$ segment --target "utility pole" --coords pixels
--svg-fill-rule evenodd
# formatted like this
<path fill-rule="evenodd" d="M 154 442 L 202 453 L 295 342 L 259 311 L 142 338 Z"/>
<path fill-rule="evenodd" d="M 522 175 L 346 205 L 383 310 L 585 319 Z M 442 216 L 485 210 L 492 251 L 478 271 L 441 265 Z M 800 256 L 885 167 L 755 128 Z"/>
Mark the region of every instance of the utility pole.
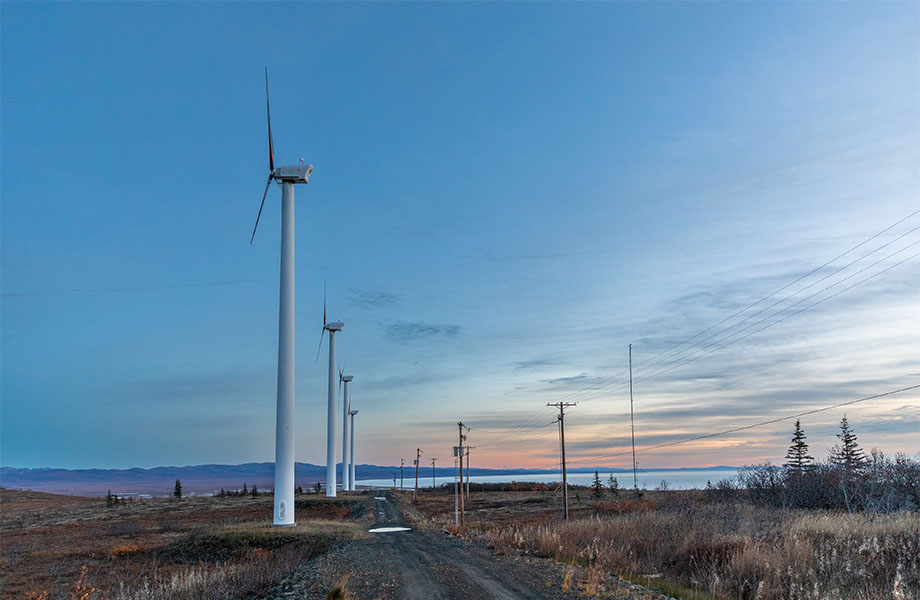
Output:
<path fill-rule="evenodd" d="M 404 487 L 404 465 L 405 461 L 401 457 L 400 474 L 400 491 L 402 491 Z"/>
<path fill-rule="evenodd" d="M 634 478 L 634 492 L 638 498 L 637 469 L 635 446 L 634 419 L 633 406 L 633 390 L 632 369 L 631 348 L 631 344 L 629 344 L 629 379 L 630 401 L 631 430 L 632 444 L 632 454 Z"/>
<path fill-rule="evenodd" d="M 468 446 L 465 449 L 467 462 L 466 487 L 466 497 L 470 499 L 470 450 L 476 447 Z"/>
<path fill-rule="evenodd" d="M 458 422 L 459 434 L 459 468 L 460 496 L 460 526 L 464 524 L 465 509 L 464 496 L 462 492 L 463 476 L 463 463 L 464 449 L 463 442 L 467 438 L 463 434 L 463 430 L 466 426 L 467 431 L 470 429 L 461 422 Z"/>
<path fill-rule="evenodd" d="M 578 403 L 570 403 L 558 402 L 556 403 L 547 403 L 547 406 L 554 406 L 559 408 L 560 413 L 557 420 L 560 428 L 561 453 L 562 461 L 562 471 L 563 513 L 564 519 L 568 519 L 567 484 L 567 479 L 565 453 L 564 430 L 564 408 L 574 406 Z"/>
<path fill-rule="evenodd" d="M 417 447 L 417 456 L 414 462 L 415 466 L 415 486 L 413 498 L 413 502 L 415 502 L 417 498 L 418 486 L 418 475 L 420 459 L 421 450 Z"/>
<path fill-rule="evenodd" d="M 434 490 L 437 486 L 436 485 L 436 472 L 435 463 L 437 459 L 438 458 L 434 457 L 430 459 L 432 463 L 432 488 L 433 492 Z"/>
<path fill-rule="evenodd" d="M 455 470 L 455 484 L 454 488 L 455 496 L 455 526 L 459 526 L 459 504 L 458 493 L 457 472 L 458 458 L 457 458 L 460 448 L 455 446 L 453 447 L 453 451 Z"/>

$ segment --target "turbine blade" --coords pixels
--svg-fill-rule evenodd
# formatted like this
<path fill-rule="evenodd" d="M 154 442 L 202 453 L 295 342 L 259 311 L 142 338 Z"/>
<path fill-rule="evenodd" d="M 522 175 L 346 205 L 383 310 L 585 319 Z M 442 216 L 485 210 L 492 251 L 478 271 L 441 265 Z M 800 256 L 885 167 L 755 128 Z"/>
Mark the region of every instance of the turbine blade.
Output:
<path fill-rule="evenodd" d="M 319 343 L 316 355 L 315 362 L 318 362 L 318 360 L 320 353 L 322 347 L 323 337 L 325 333 L 325 327 L 324 327 L 321 333 L 321 337 Z"/>
<path fill-rule="evenodd" d="M 324 280 L 323 308 L 323 325 L 325 328 L 326 322 L 327 324 L 326 307 L 326 283 Z"/>
<path fill-rule="evenodd" d="M 254 238 L 259 222 L 262 210 L 263 210 L 264 204 L 273 176 L 270 173 L 260 206 L 255 224 L 251 238 L 250 244 L 252 245 Z"/>
<path fill-rule="evenodd" d="M 273 142 L 271 130 L 270 119 L 269 89 L 267 71 L 267 67 L 265 67 L 266 95 L 267 118 L 268 126 L 269 147 L 270 169 L 272 173 L 274 172 L 273 159 Z"/>

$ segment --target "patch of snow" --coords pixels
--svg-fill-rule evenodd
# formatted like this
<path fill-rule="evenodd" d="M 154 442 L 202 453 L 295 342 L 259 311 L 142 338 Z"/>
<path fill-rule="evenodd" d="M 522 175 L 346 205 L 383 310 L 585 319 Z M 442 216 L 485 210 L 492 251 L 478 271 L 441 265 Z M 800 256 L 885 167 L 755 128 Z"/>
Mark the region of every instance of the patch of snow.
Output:
<path fill-rule="evenodd" d="M 374 533 L 387 533 L 391 532 L 408 531 L 412 528 L 404 527 L 400 527 L 396 526 L 394 527 L 381 527 L 368 530 L 369 532 Z"/>

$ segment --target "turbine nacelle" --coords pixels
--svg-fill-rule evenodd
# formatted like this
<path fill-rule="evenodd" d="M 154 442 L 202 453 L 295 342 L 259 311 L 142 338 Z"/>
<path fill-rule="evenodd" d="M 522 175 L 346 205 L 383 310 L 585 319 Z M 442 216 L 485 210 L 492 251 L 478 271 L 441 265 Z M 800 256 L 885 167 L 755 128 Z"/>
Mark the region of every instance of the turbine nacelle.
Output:
<path fill-rule="evenodd" d="M 333 322 L 329 322 L 324 325 L 324 329 L 331 332 L 340 331 L 344 328 L 344 323 L 340 321 Z"/>
<path fill-rule="evenodd" d="M 340 376 L 342 381 L 346 383 L 353 381 L 353 376 L 351 375 L 343 375 L 341 376 Z"/>
<path fill-rule="evenodd" d="M 273 176 L 276 181 L 284 182 L 288 182 L 296 184 L 302 183 L 304 184 L 308 183 L 309 178 L 313 170 L 313 165 L 297 164 L 298 165 L 283 166 L 279 167 L 274 170 Z"/>
<path fill-rule="evenodd" d="M 352 416 L 356 415 L 360 411 L 356 410 L 350 410 L 348 414 Z"/>

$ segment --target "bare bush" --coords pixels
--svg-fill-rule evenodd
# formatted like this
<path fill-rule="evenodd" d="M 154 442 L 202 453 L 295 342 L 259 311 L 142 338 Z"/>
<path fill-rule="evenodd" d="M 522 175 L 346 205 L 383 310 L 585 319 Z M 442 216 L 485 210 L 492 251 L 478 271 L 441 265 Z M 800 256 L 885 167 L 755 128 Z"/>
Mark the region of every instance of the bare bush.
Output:
<path fill-rule="evenodd" d="M 850 512 L 891 512 L 917 509 L 920 505 L 920 462 L 900 453 L 892 460 L 877 450 L 873 450 L 867 462 L 859 468 L 850 468 L 830 460 L 801 470 L 784 468 L 766 464 L 748 467 L 738 473 L 735 484 L 754 504 L 781 508 L 813 508 L 843 510 Z"/>

